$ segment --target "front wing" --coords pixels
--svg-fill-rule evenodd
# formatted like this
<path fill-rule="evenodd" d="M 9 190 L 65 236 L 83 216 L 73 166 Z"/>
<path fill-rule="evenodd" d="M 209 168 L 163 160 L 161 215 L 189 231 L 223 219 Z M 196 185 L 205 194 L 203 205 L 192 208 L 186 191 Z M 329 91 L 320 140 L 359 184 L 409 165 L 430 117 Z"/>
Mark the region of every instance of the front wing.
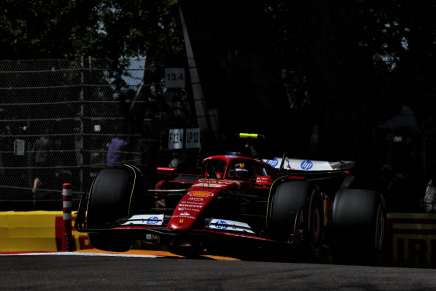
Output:
<path fill-rule="evenodd" d="M 198 239 L 205 238 L 213 238 L 215 239 L 220 237 L 229 239 L 233 238 L 238 239 L 250 240 L 266 242 L 274 242 L 274 240 L 264 235 L 258 233 L 248 224 L 244 222 L 219 218 L 208 218 L 204 219 L 204 224 L 198 225 L 187 231 L 180 231 L 174 230 L 167 226 L 170 216 L 162 214 L 137 214 L 123 220 L 120 220 L 114 225 L 108 227 L 95 229 L 90 228 L 85 231 L 90 232 L 107 232 L 112 231 L 124 236 L 130 236 L 136 239 L 146 238 L 146 234 L 154 234 L 164 238 L 179 237 L 190 237 Z"/>

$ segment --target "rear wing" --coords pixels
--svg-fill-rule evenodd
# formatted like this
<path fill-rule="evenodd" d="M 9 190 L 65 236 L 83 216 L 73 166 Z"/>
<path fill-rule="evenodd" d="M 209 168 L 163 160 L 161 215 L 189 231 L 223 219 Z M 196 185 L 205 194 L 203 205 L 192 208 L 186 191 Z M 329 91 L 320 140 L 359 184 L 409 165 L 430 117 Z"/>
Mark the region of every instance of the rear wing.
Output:
<path fill-rule="evenodd" d="M 317 172 L 325 172 L 349 170 L 355 167 L 355 161 L 326 161 L 303 159 L 296 159 L 285 157 L 276 157 L 271 159 L 263 159 L 261 160 L 274 168 L 279 170 L 292 171 Z"/>

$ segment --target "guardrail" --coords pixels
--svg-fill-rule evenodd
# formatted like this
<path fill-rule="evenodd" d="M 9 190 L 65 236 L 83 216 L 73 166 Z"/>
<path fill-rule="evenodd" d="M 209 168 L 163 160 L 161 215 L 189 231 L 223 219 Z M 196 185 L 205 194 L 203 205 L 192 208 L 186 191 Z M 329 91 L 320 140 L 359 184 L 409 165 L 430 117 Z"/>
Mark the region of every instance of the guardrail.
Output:
<path fill-rule="evenodd" d="M 72 241 L 70 246 L 66 249 L 65 238 L 66 231 L 63 211 L 8 211 L 6 212 L 0 212 L 0 252 L 31 252 L 72 251 L 88 249 L 92 249 L 87 234 L 77 232 L 74 228 L 72 231 Z M 388 265 L 408 267 L 436 267 L 436 213 L 388 213 L 389 228 L 387 233 L 389 242 L 387 253 Z M 72 226 L 78 213 L 72 212 Z"/>
<path fill-rule="evenodd" d="M 7 212 L 0 212 L 0 252 L 38 252 L 61 251 L 67 251 L 63 242 L 65 231 L 62 211 L 25 211 L 21 212 L 9 211 Z M 89 242 L 87 234 L 81 233 L 73 230 L 72 235 L 73 239 L 72 243 L 71 250 L 75 250 L 88 249 L 92 248 Z M 74 220 L 77 214 L 73 212 L 72 219 Z"/>

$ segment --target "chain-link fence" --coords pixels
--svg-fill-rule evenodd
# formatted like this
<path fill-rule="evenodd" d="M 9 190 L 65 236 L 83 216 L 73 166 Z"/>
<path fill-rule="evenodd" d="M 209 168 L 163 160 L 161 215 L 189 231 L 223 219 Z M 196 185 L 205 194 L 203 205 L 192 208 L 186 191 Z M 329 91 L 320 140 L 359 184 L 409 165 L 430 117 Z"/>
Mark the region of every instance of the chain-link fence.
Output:
<path fill-rule="evenodd" d="M 113 136 L 126 137 L 135 136 L 120 127 L 124 120 L 119 98 L 111 84 L 111 71 L 107 62 L 90 58 L 83 58 L 77 61 L 52 60 L 0 61 L 0 210 L 61 209 L 62 205 L 60 193 L 63 182 L 70 181 L 73 186 L 73 197 L 76 206 L 81 195 L 89 186 L 97 171 L 104 166 L 108 144 Z M 128 151 L 128 159 L 137 159 L 137 152 Z M 135 97 L 136 104 L 145 103 L 143 99 Z"/>

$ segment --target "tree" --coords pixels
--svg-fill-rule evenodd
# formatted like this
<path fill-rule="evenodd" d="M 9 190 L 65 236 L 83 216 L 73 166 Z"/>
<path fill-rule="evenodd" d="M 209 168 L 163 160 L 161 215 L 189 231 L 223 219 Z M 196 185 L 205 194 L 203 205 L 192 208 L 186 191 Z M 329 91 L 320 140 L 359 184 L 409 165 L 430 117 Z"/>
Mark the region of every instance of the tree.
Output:
<path fill-rule="evenodd" d="M 1 2 L 0 8 L 3 13 L 0 17 L 0 32 L 2 36 L 0 40 L 0 45 L 3 58 L 14 59 L 45 58 L 57 58 L 72 57 L 83 54 L 90 48 L 94 46 L 94 42 L 97 34 L 97 12 L 95 8 L 97 4 L 96 0 L 59 1 L 53 0 L 20 1 L 6 0 Z"/>
<path fill-rule="evenodd" d="M 3 12 L 0 18 L 0 31 L 2 35 L 0 42 L 3 55 L 10 59 L 74 57 L 84 55 L 90 55 L 113 60 L 121 57 L 142 54 L 163 56 L 170 54 L 179 53 L 182 48 L 180 34 L 177 30 L 175 15 L 174 1 L 148 1 L 90 0 L 63 1 L 51 0 L 37 0 L 29 2 L 6 0 L 0 3 L 0 8 Z"/>
<path fill-rule="evenodd" d="M 29 2 L 6 0 L 0 3 L 0 9 L 5 12 L 0 16 L 0 47 L 3 58 L 12 59 L 51 59 L 58 58 L 77 59 L 83 56 L 91 56 L 95 58 L 106 60 L 110 63 L 110 76 L 114 81 L 114 86 L 117 93 L 122 107 L 127 97 L 121 93 L 126 85 L 122 77 L 131 56 L 146 56 L 144 80 L 144 93 L 149 100 L 151 95 L 162 94 L 161 82 L 162 76 L 162 69 L 166 63 L 183 60 L 183 43 L 181 30 L 179 26 L 176 2 L 168 0 L 164 1 L 156 0 L 141 1 L 137 0 L 128 1 L 116 0 L 79 0 L 73 1 L 37 0 Z M 125 110 L 124 115 L 129 116 L 129 112 Z M 150 92 L 151 87 L 156 90 Z"/>

